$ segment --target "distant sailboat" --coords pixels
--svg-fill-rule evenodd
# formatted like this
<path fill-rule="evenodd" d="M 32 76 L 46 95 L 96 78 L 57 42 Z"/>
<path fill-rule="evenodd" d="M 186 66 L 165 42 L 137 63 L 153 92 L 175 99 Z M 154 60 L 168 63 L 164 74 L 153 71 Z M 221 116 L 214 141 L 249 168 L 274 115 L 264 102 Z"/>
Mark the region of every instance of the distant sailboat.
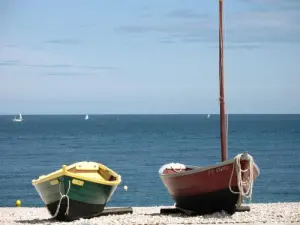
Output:
<path fill-rule="evenodd" d="M 89 118 L 88 114 L 86 114 L 85 119 L 86 120 L 90 119 Z"/>
<path fill-rule="evenodd" d="M 210 114 L 209 115 L 208 113 L 207 118 L 210 118 Z"/>
<path fill-rule="evenodd" d="M 20 112 L 19 114 L 19 118 L 15 117 L 15 118 L 11 120 L 14 122 L 22 122 L 23 120 L 23 118 Z"/>

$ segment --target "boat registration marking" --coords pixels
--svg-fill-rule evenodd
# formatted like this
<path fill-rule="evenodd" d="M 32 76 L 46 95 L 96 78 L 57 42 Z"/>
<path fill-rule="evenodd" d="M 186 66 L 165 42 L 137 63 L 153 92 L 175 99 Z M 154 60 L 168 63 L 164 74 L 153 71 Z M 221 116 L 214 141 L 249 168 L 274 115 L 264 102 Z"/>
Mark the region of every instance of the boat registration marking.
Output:
<path fill-rule="evenodd" d="M 53 185 L 57 185 L 59 182 L 59 180 L 57 179 L 50 181 L 50 184 Z"/>
<path fill-rule="evenodd" d="M 231 168 L 227 165 L 224 166 L 215 168 L 208 170 L 208 174 L 210 175 L 214 175 L 213 174 L 228 170 Z"/>
<path fill-rule="evenodd" d="M 74 184 L 79 186 L 83 186 L 84 183 L 85 182 L 80 180 L 74 179 L 72 180 L 72 184 Z"/>

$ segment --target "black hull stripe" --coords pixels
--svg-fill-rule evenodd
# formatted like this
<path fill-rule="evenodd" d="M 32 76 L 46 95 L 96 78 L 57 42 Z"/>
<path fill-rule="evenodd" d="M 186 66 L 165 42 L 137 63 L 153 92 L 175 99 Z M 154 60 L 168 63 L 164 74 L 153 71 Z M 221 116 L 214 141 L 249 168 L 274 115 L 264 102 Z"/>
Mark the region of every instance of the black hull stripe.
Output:
<path fill-rule="evenodd" d="M 85 203 L 70 199 L 69 202 L 69 211 L 68 215 L 64 215 L 67 209 L 67 200 L 68 199 L 64 198 L 61 203 L 59 212 L 55 219 L 59 221 L 71 221 L 82 218 L 91 218 L 96 216 L 100 214 L 104 209 L 105 205 L 103 204 L 91 204 Z M 46 205 L 52 217 L 55 213 L 57 209 L 59 201 L 56 201 L 56 202 Z"/>
<path fill-rule="evenodd" d="M 233 214 L 236 210 L 236 205 L 238 201 L 239 196 L 240 195 L 231 193 L 229 189 L 223 189 L 225 190 L 220 190 L 216 192 L 213 192 L 200 195 L 196 196 L 177 196 L 172 198 L 176 201 L 176 206 L 181 208 L 187 210 L 191 211 L 198 215 L 209 214 L 220 211 L 224 210 L 231 214 Z"/>

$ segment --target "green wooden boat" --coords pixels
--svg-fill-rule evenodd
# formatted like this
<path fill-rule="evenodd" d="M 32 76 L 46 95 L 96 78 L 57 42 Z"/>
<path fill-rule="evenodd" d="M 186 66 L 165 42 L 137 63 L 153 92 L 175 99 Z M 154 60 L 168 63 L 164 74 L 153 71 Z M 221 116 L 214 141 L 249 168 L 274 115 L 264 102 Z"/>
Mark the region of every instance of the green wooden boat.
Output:
<path fill-rule="evenodd" d="M 33 180 L 32 183 L 52 216 L 52 218 L 62 221 L 70 221 L 82 218 L 89 218 L 97 216 L 103 211 L 105 206 L 110 199 L 118 185 L 121 183 L 121 176 L 107 167 L 99 163 L 91 162 L 79 162 L 68 166 L 64 165 L 58 170 L 45 176 L 45 175 L 40 176 L 37 180 Z"/>

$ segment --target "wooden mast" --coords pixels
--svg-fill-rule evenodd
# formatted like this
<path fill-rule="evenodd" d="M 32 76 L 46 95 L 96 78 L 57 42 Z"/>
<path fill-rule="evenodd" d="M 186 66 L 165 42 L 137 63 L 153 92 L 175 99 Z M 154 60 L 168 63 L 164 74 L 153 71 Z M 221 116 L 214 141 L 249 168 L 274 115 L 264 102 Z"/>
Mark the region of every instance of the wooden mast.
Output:
<path fill-rule="evenodd" d="M 221 146 L 221 155 L 222 161 L 226 161 L 227 159 L 227 142 L 226 123 L 225 112 L 224 91 L 224 78 L 223 74 L 224 70 L 223 65 L 223 0 L 219 0 L 219 76 L 220 94 L 219 98 L 220 104 L 220 126 Z"/>

